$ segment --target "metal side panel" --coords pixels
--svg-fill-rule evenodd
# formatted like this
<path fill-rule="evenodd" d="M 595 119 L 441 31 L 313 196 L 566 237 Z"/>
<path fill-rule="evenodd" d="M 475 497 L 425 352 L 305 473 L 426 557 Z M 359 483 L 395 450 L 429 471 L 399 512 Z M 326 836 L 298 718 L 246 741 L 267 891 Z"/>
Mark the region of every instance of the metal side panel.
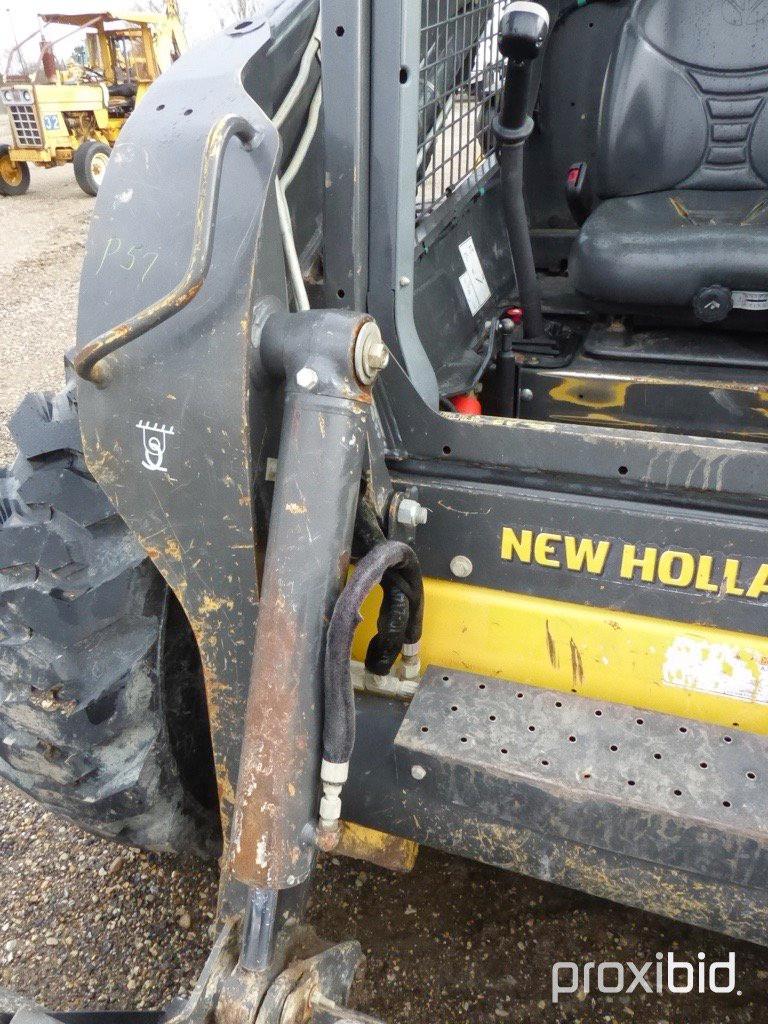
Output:
<path fill-rule="evenodd" d="M 417 533 L 414 545 L 426 575 L 447 580 L 456 579 L 450 565 L 457 554 L 467 557 L 473 566 L 466 583 L 500 592 L 517 593 L 655 618 L 709 626 L 722 630 L 764 637 L 768 599 L 768 563 L 765 550 L 765 520 L 763 515 L 721 515 L 671 502 L 664 508 L 622 496 L 549 492 L 536 488 L 393 474 L 396 487 L 418 486 L 419 501 L 430 510 L 428 526 Z M 597 551 L 596 559 L 587 560 L 585 553 Z M 758 689 L 755 693 L 756 703 L 763 701 Z"/>
<path fill-rule="evenodd" d="M 437 409 L 439 396 L 437 378 L 417 332 L 413 310 L 414 290 L 415 206 L 417 182 L 418 121 L 421 3 L 392 4 L 390 0 L 373 0 L 371 7 L 371 53 L 377 55 L 371 66 L 370 183 L 368 294 L 368 312 L 375 317 L 390 347 L 402 360 L 416 390 L 428 407 Z"/>
<path fill-rule="evenodd" d="M 323 262 L 325 290 L 324 305 L 330 308 L 343 307 L 358 310 L 365 309 L 367 300 L 369 207 L 370 79 L 370 3 L 366 0 L 323 0 L 322 37 L 323 69 L 323 114 L 325 187 L 324 192 L 324 241 Z"/>
<path fill-rule="evenodd" d="M 279 154 L 278 132 L 242 85 L 263 63 L 272 41 L 269 24 L 260 17 L 189 52 L 153 85 L 119 137 L 97 201 L 82 274 L 78 327 L 79 355 L 90 342 L 158 307 L 184 277 L 192 255 L 199 259 L 199 225 L 211 216 L 209 267 L 198 293 L 184 295 L 184 307 L 102 361 L 106 377 L 98 384 L 80 380 L 78 394 L 86 457 L 91 471 L 180 599 L 196 635 L 202 656 L 225 835 L 234 789 L 251 659 L 258 593 L 252 502 L 251 430 L 265 449 L 271 432 L 254 413 L 251 380 L 251 339 L 255 305 L 270 296 L 274 305 L 285 299 L 284 269 L 272 182 Z M 211 144 L 224 120 L 246 120 L 255 134 L 249 147 L 235 136 L 224 143 L 218 204 L 205 208 L 205 184 L 214 176 Z M 255 462 L 272 451 L 255 451 Z"/>

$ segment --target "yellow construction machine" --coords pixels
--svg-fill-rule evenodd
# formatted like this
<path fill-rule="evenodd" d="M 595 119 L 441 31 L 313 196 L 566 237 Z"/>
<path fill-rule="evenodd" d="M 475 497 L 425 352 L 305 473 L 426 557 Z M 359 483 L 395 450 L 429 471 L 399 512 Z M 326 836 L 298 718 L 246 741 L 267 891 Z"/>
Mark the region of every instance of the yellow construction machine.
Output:
<path fill-rule="evenodd" d="M 0 145 L 0 195 L 15 196 L 27 193 L 30 183 L 29 163 L 49 168 L 72 162 L 77 183 L 88 195 L 96 195 L 113 146 L 125 122 L 152 82 L 180 56 L 187 46 L 176 0 L 168 0 L 165 14 L 110 9 L 77 14 L 41 13 L 42 28 L 21 42 L 10 54 L 0 94 L 9 116 L 12 144 Z M 22 50 L 38 36 L 40 52 L 38 63 L 31 70 L 25 65 Z M 60 51 L 66 40 L 76 36 L 84 39 L 67 63 L 62 62 Z M 52 43 L 49 38 L 52 27 L 70 29 Z"/>

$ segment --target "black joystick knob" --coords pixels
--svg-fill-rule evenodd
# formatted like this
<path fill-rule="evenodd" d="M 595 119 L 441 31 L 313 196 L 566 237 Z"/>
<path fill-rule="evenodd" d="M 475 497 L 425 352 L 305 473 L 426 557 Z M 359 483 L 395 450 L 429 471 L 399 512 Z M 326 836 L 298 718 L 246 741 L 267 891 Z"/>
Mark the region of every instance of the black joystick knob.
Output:
<path fill-rule="evenodd" d="M 510 133 L 508 141 L 513 141 L 513 136 L 526 138 L 532 128 L 527 115 L 533 81 L 533 63 L 543 50 L 549 31 L 549 14 L 543 6 L 530 0 L 515 0 L 501 19 L 499 39 L 500 52 L 508 60 L 499 123 L 502 132 Z"/>
<path fill-rule="evenodd" d="M 500 50 L 503 56 L 514 61 L 531 61 L 539 55 L 546 40 L 549 28 L 549 14 L 541 4 L 520 0 L 511 5 L 500 21 Z"/>

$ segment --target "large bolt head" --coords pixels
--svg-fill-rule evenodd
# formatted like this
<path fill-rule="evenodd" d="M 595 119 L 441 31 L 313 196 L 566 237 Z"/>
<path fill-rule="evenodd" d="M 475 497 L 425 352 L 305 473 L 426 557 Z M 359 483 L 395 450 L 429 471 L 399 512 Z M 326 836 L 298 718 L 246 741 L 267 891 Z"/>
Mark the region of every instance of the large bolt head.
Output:
<path fill-rule="evenodd" d="M 387 348 L 383 341 L 370 345 L 366 353 L 367 357 L 368 366 L 372 369 L 377 371 L 386 368 L 389 362 L 389 353 Z"/>
<path fill-rule="evenodd" d="M 373 321 L 369 321 L 361 328 L 356 341 L 354 356 L 355 371 L 359 381 L 365 386 L 370 386 L 375 380 L 379 372 L 388 366 L 390 356 L 389 351 L 382 338 L 379 328 Z"/>
<path fill-rule="evenodd" d="M 298 371 L 296 375 L 296 382 L 298 386 L 306 390 L 312 390 L 318 385 L 318 375 L 312 368 L 305 366 Z"/>

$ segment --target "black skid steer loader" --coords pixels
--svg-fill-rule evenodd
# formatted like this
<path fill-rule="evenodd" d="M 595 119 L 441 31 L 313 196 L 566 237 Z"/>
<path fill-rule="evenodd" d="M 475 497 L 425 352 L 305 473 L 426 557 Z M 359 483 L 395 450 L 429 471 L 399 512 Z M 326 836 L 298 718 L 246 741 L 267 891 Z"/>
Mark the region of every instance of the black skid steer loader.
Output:
<path fill-rule="evenodd" d="M 262 12 L 183 56 L 151 89 L 120 135 L 98 196 L 83 269 L 77 337 L 63 394 L 27 398 L 11 422 L 21 454 L 3 479 L 0 536 L 0 775 L 93 832 L 154 850 L 192 850 L 222 859 L 217 939 L 193 994 L 164 1013 L 164 1021 L 285 1024 L 371 1021 L 344 1006 L 361 954 L 357 943 L 320 944 L 301 922 L 318 851 L 336 851 L 404 867 L 420 843 L 768 945 L 768 457 L 768 5 L 744 0 L 271 0 Z M 18 1009 L 16 1024 L 41 1022 L 44 1010 Z"/>

